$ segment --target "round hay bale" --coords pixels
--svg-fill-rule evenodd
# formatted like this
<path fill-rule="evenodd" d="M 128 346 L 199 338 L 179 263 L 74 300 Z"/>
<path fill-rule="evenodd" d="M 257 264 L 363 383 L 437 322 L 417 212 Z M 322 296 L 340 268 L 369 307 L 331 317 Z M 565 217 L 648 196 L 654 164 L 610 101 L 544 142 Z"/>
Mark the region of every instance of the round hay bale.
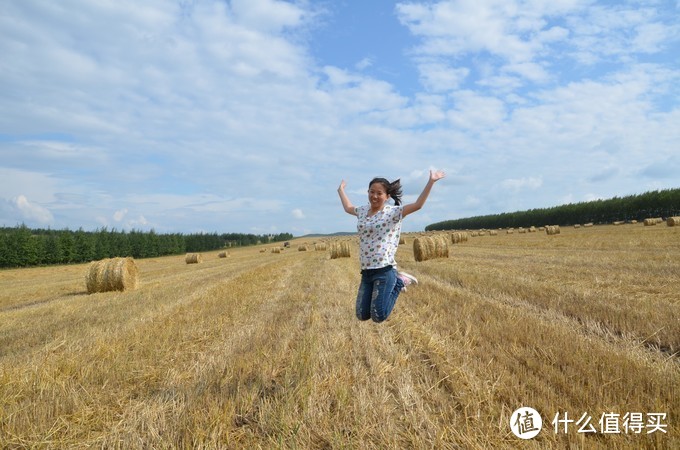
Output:
<path fill-rule="evenodd" d="M 644 226 L 653 226 L 657 224 L 657 222 L 656 218 L 645 218 L 643 224 L 644 222 Z"/>
<path fill-rule="evenodd" d="M 87 294 L 98 292 L 117 291 L 133 290 L 137 288 L 139 274 L 137 266 L 132 257 L 123 258 L 123 257 L 95 261 L 90 264 L 86 278 Z"/>
<path fill-rule="evenodd" d="M 193 264 L 202 263 L 203 261 L 202 255 L 199 253 L 187 253 L 185 257 L 185 260 L 186 264 Z"/>
<path fill-rule="evenodd" d="M 316 243 L 315 246 L 315 251 L 325 251 L 327 250 L 327 246 L 326 243 Z"/>
<path fill-rule="evenodd" d="M 400 236 L 399 243 L 399 245 L 405 244 L 405 240 L 403 236 Z"/>
<path fill-rule="evenodd" d="M 330 245 L 330 255 L 331 259 L 335 259 L 339 258 L 350 257 L 350 247 L 349 242 L 335 242 Z"/>
<path fill-rule="evenodd" d="M 228 258 L 230 256 L 228 252 L 224 251 L 219 253 L 218 252 L 218 257 L 221 258 Z"/>
<path fill-rule="evenodd" d="M 591 222 L 589 223 L 587 223 L 582 226 L 586 227 L 593 227 L 594 224 Z"/>
<path fill-rule="evenodd" d="M 437 258 L 448 258 L 449 252 L 448 242 L 443 236 L 425 236 L 423 237 L 419 237 L 414 240 L 413 249 L 415 261 L 419 262 Z"/>
<path fill-rule="evenodd" d="M 280 254 L 281 252 L 281 247 L 275 247 L 271 248 L 271 253 Z"/>
<path fill-rule="evenodd" d="M 546 226 L 545 229 L 547 235 L 555 235 L 560 234 L 560 229 L 559 225 L 554 225 L 550 226 Z"/>
<path fill-rule="evenodd" d="M 673 217 L 668 217 L 667 222 L 667 226 L 671 226 L 669 227 L 676 226 L 680 226 L 680 216 L 675 216 Z"/>
<path fill-rule="evenodd" d="M 460 243 L 469 241 L 468 240 L 468 236 L 469 236 L 467 232 L 453 232 L 451 235 L 451 243 L 454 244 Z"/>
<path fill-rule="evenodd" d="M 299 245 L 298 247 L 298 251 L 306 251 L 308 250 L 308 246 L 306 244 L 304 245 Z"/>

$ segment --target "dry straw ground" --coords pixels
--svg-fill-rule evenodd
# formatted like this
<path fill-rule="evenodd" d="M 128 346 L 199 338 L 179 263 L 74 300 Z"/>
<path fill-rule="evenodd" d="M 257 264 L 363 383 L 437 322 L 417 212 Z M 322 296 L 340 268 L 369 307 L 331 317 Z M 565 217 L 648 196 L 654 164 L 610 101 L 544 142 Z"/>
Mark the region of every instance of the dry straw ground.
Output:
<path fill-rule="evenodd" d="M 137 260 L 141 279 L 137 291 L 86 294 L 84 280 L 87 265 L 0 271 L 0 448 L 518 448 L 680 448 L 680 259 L 680 227 L 636 225 L 564 229 L 558 236 L 535 233 L 471 237 L 469 241 L 451 246 L 450 257 L 415 263 L 410 235 L 397 254 L 401 267 L 419 277 L 420 284 L 403 295 L 386 323 L 358 322 L 354 317 L 354 299 L 359 279 L 356 257 L 332 259 L 325 252 L 260 252 L 258 248 L 232 249 L 230 259 L 218 259 L 217 252 L 204 254 L 204 263 L 187 265 L 183 256 Z M 599 421 L 603 413 L 627 414 L 665 413 L 665 433 L 601 433 Z M 544 428 L 535 440 L 522 442 L 510 432 L 509 415 L 521 406 L 531 406 L 543 415 Z M 576 421 L 586 412 L 598 433 L 577 433 L 576 425 L 556 434 L 550 421 L 565 412 Z"/>

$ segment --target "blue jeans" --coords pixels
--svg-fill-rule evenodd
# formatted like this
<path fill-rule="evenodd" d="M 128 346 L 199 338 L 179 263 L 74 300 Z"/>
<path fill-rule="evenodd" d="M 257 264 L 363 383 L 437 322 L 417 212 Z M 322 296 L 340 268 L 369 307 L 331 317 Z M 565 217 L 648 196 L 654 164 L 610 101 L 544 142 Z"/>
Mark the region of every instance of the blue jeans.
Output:
<path fill-rule="evenodd" d="M 374 269 L 362 270 L 362 275 L 356 302 L 356 315 L 359 320 L 366 320 L 371 319 L 375 322 L 381 322 L 387 319 L 393 309 L 399 294 L 404 285 L 402 280 L 397 275 L 397 271 L 391 266 L 380 269 Z"/>

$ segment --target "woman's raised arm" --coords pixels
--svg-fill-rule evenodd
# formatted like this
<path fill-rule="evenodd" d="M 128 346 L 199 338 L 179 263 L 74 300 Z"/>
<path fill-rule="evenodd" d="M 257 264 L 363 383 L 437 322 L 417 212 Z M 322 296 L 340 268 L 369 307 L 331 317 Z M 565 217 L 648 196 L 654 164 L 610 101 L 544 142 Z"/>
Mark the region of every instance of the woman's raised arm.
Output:
<path fill-rule="evenodd" d="M 421 209 L 425 203 L 428 197 L 432 187 L 435 182 L 445 177 L 445 173 L 442 171 L 436 171 L 430 170 L 430 176 L 428 181 L 424 189 L 415 202 L 410 204 L 404 205 L 403 209 L 402 218 Z"/>
<path fill-rule="evenodd" d="M 344 210 L 349 214 L 357 216 L 356 209 L 351 202 L 347 196 L 345 192 L 345 188 L 346 184 L 345 180 L 342 180 L 340 185 L 338 188 L 338 193 L 340 197 Z"/>

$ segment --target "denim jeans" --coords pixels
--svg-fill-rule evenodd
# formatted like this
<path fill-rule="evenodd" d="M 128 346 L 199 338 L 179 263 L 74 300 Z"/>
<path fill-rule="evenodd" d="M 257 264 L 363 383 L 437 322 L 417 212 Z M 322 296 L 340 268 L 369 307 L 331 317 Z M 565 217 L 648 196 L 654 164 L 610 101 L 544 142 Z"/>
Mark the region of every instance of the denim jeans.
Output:
<path fill-rule="evenodd" d="M 399 294 L 404 285 L 402 280 L 398 277 L 396 269 L 389 266 L 385 268 L 362 270 L 362 275 L 356 302 L 356 315 L 359 320 L 366 320 L 371 319 L 375 322 L 381 322 L 387 319 L 393 309 Z"/>

